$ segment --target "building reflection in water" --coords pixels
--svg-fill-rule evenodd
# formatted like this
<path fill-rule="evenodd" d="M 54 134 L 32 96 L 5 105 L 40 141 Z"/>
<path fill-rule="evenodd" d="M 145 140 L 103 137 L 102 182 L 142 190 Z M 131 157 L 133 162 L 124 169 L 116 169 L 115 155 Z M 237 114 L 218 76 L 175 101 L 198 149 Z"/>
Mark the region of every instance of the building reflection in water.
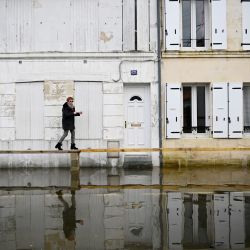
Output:
<path fill-rule="evenodd" d="M 250 193 L 245 192 L 197 193 L 168 192 L 157 189 L 143 188 L 122 188 L 118 186 L 111 188 L 85 188 L 75 192 L 75 198 L 76 218 L 84 218 L 84 224 L 77 223 L 75 230 L 75 237 L 73 241 L 65 237 L 63 221 L 63 211 L 65 207 L 54 190 L 30 190 L 0 191 L 0 249 L 94 249 L 98 250 L 105 249 L 203 249 L 211 248 L 220 249 L 242 249 L 250 247 Z M 63 190 L 63 198 L 69 205 L 72 201 L 72 195 L 70 190 Z"/>

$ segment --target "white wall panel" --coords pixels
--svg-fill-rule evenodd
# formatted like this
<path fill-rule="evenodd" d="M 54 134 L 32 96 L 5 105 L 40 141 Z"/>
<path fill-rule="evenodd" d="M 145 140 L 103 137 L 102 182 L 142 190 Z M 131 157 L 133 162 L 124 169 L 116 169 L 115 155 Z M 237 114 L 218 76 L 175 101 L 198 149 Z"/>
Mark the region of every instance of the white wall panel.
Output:
<path fill-rule="evenodd" d="M 149 51 L 149 23 L 150 25 L 149 16 L 149 0 L 137 0 L 137 50 L 148 51 Z"/>
<path fill-rule="evenodd" d="M 4 52 L 6 51 L 7 43 L 6 35 L 7 29 L 6 21 L 7 19 L 6 4 L 6 0 L 1 0 L 0 3 L 0 52 Z"/>
<path fill-rule="evenodd" d="M 99 51 L 117 51 L 122 50 L 122 0 L 99 0 L 99 42 Z"/>
<path fill-rule="evenodd" d="M 75 99 L 76 111 L 81 111 L 83 112 L 82 116 L 76 118 L 76 139 L 102 139 L 102 113 L 103 115 L 102 109 L 103 103 L 102 84 L 98 82 L 75 82 Z"/>

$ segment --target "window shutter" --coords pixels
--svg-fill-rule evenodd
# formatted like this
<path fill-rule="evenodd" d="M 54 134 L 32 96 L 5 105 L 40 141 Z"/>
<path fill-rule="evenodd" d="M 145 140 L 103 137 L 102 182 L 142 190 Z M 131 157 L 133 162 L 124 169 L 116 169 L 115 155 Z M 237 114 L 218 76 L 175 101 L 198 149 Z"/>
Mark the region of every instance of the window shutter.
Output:
<path fill-rule="evenodd" d="M 16 83 L 16 111 L 15 109 L 16 116 L 16 139 L 44 139 L 44 102 L 43 83 L 39 82 L 33 82 L 31 83 Z"/>
<path fill-rule="evenodd" d="M 242 138 L 243 126 L 243 96 L 242 83 L 230 83 L 229 86 L 229 115 L 228 119 L 229 127 L 229 138 Z"/>
<path fill-rule="evenodd" d="M 102 128 L 103 120 L 102 122 L 103 107 L 103 103 L 102 84 L 99 82 L 75 82 L 75 103 L 77 110 L 83 112 L 84 119 L 77 118 L 75 122 L 76 130 L 76 138 L 81 139 L 102 139 Z"/>
<path fill-rule="evenodd" d="M 181 130 L 181 118 L 180 114 L 181 106 L 181 96 L 180 92 L 181 88 L 181 84 L 179 83 L 168 83 L 166 87 L 166 137 L 169 138 L 180 138 Z"/>
<path fill-rule="evenodd" d="M 230 233 L 229 228 L 229 220 L 230 222 L 229 215 L 229 193 L 225 193 L 221 194 L 214 194 L 214 247 L 217 249 L 228 249 L 230 248 L 229 243 L 229 237 Z"/>
<path fill-rule="evenodd" d="M 245 247 L 245 198 L 243 193 L 241 192 L 230 192 L 230 245 L 232 249 L 244 249 Z"/>
<path fill-rule="evenodd" d="M 165 29 L 166 48 L 168 50 L 179 50 L 180 48 L 180 5 L 179 0 L 166 0 L 165 3 L 165 25 L 166 31 Z"/>
<path fill-rule="evenodd" d="M 180 192 L 169 192 L 167 198 L 167 208 L 168 228 L 168 243 L 169 249 L 182 249 L 182 243 L 184 235 L 183 226 L 183 219 L 184 209 L 182 193 Z"/>
<path fill-rule="evenodd" d="M 242 46 L 243 50 L 250 50 L 250 1 L 244 1 L 242 0 Z"/>
<path fill-rule="evenodd" d="M 227 138 L 228 136 L 228 103 L 227 88 L 227 84 L 225 83 L 213 83 L 213 89 L 212 87 L 213 97 L 213 138 Z"/>
<path fill-rule="evenodd" d="M 227 27 L 226 18 L 226 0 L 212 0 L 212 49 L 226 49 L 227 47 L 227 32 L 226 25 Z"/>

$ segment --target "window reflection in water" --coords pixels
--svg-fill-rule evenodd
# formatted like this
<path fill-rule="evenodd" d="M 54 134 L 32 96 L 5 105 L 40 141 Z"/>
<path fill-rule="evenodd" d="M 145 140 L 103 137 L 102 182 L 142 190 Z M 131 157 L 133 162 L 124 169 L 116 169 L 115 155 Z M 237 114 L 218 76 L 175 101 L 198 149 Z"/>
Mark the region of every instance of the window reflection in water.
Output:
<path fill-rule="evenodd" d="M 97 188 L 99 189 L 87 189 L 79 190 L 74 194 L 64 189 L 63 195 L 50 191 L 0 191 L 0 205 L 1 223 L 0 232 L 1 238 L 0 249 L 60 249 L 59 245 L 64 245 L 71 249 L 107 249 L 107 245 L 120 249 L 206 249 L 210 248 L 221 249 L 250 248 L 250 194 L 237 192 L 211 193 L 194 193 L 168 192 L 157 189 L 144 188 L 111 189 Z M 74 240 L 67 239 L 64 230 L 67 225 L 63 217 L 66 203 L 76 207 L 74 218 L 76 223 Z M 84 223 L 78 223 L 77 219 L 84 219 Z"/>

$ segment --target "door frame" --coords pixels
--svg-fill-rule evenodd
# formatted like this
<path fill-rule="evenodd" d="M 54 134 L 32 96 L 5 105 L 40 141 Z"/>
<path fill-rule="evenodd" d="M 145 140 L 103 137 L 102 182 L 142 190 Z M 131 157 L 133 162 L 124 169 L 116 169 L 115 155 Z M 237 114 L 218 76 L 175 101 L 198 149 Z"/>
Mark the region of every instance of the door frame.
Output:
<path fill-rule="evenodd" d="M 151 87 L 150 83 L 146 82 L 144 83 L 124 83 L 124 102 L 123 100 L 124 106 L 124 147 L 129 148 L 129 147 L 126 142 L 126 137 L 125 122 L 127 118 L 127 106 L 126 93 L 127 95 L 126 89 L 135 87 L 136 88 L 140 88 L 144 87 L 146 89 L 145 108 L 145 109 L 149 111 L 150 112 L 146 112 L 147 115 L 145 121 L 145 128 L 148 136 L 145 143 L 145 147 L 151 147 L 151 125 L 150 127 L 151 121 L 151 98 L 150 91 Z M 131 152 L 130 152 L 129 154 L 135 154 Z M 139 154 L 139 152 L 136 152 L 134 153 Z M 142 152 L 143 156 L 144 155 L 146 154 Z"/>

